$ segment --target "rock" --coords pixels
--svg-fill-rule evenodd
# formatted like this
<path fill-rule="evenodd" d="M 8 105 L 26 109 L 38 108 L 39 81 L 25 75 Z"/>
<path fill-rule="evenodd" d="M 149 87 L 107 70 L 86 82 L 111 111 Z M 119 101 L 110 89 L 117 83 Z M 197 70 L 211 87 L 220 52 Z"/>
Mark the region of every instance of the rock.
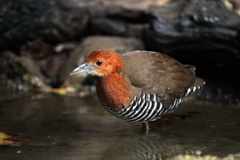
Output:
<path fill-rule="evenodd" d="M 122 6 L 110 5 L 103 10 L 101 10 L 97 12 L 92 15 L 91 24 L 92 31 L 96 34 L 112 35 L 127 36 L 131 36 L 135 37 L 142 38 L 142 33 L 143 29 L 147 27 L 147 23 L 149 18 L 147 14 L 143 10 L 131 8 L 131 9 Z"/>
<path fill-rule="evenodd" d="M 166 52 L 188 51 L 195 49 L 213 49 L 218 48 L 234 52 L 239 51 L 239 41 L 227 45 L 225 42 L 234 37 L 239 30 L 239 2 L 230 0 L 209 0 L 180 0 L 178 1 L 164 0 L 156 2 L 155 0 L 142 0 L 129 2 L 125 0 L 121 1 L 101 0 L 87 1 L 65 0 L 26 0 L 18 1 L 10 0 L 1 2 L 0 9 L 0 33 L 2 37 L 0 41 L 0 48 L 7 49 L 18 49 L 20 45 L 30 40 L 37 39 L 41 39 L 47 42 L 55 43 L 79 40 L 86 36 L 94 34 L 132 36 L 142 38 L 142 32 L 145 28 L 146 30 L 144 39 L 149 48 Z M 199 40 L 202 39 L 208 39 L 209 45 Z M 220 40 L 215 43 L 214 40 Z M 193 36 L 196 38 L 192 41 Z M 185 43 L 185 47 L 181 46 Z M 150 25 L 149 29 L 146 28 Z M 170 46 L 175 45 L 175 47 Z"/>
<path fill-rule="evenodd" d="M 54 54 L 55 54 L 54 47 L 48 44 L 39 39 L 35 39 L 37 40 L 29 41 L 25 44 L 22 45 L 20 49 L 19 54 L 22 56 L 28 57 L 34 60 L 40 60 L 45 59 L 49 57 Z"/>
<path fill-rule="evenodd" d="M 229 9 L 222 1 L 212 0 L 209 1 L 205 0 L 191 0 L 188 5 L 184 5 L 184 3 L 178 5 L 177 8 L 182 8 L 183 11 L 179 11 L 179 9 L 175 11 L 176 7 L 174 7 L 163 14 L 156 12 L 164 6 L 152 8 L 149 12 L 155 17 L 150 24 L 149 28 L 145 30 L 145 36 L 147 48 L 156 50 L 161 51 L 165 53 L 173 54 L 190 53 L 186 55 L 192 59 L 195 54 L 205 52 L 213 53 L 215 51 L 221 52 L 228 55 L 233 54 L 232 56 L 240 56 L 240 42 L 238 41 L 239 37 L 240 27 L 240 16 L 234 11 Z M 169 13 L 176 15 L 171 17 L 165 15 Z M 214 56 L 217 64 L 219 57 Z M 201 62 L 201 59 L 197 60 Z"/>
<path fill-rule="evenodd" d="M 107 49 L 114 50 L 120 53 L 122 53 L 134 50 L 139 50 L 144 49 L 144 46 L 140 40 L 133 38 L 110 37 L 108 37 L 110 36 L 94 36 L 86 38 L 71 54 L 65 66 L 62 68 L 59 78 L 63 81 L 64 81 L 63 87 L 69 87 L 74 86 L 74 88 L 82 88 L 82 86 L 81 82 L 83 82 L 86 76 L 82 74 L 78 76 L 69 76 L 70 73 L 74 68 L 83 63 L 87 55 L 92 51 L 96 49 Z"/>
<path fill-rule="evenodd" d="M 119 20 L 109 20 L 105 18 L 96 18 L 98 19 L 93 19 L 91 25 L 93 29 L 93 31 L 97 33 L 97 34 L 112 35 L 118 36 L 123 35 L 127 35 L 127 29 L 126 25 L 123 21 Z"/>
<path fill-rule="evenodd" d="M 239 156 L 240 154 L 238 153 L 234 154 L 230 154 L 224 157 L 219 157 L 215 155 L 205 155 L 201 156 L 197 155 L 186 154 L 182 155 L 178 155 L 171 158 L 167 158 L 167 160 L 238 160 L 240 159 Z"/>
<path fill-rule="evenodd" d="M 36 91 L 45 90 L 49 88 L 47 84 L 46 86 L 45 79 L 40 72 L 39 69 L 38 65 L 32 60 L 30 58 L 24 57 L 15 56 L 13 53 L 6 51 L 0 54 L 0 69 L 1 67 L 0 76 L 0 87 L 1 93 L 5 93 L 6 94 L 1 96 L 2 98 L 9 93 L 10 94 L 14 94 L 12 93 L 19 92 Z"/>
<path fill-rule="evenodd" d="M 47 43 L 41 40 L 37 39 L 37 40 L 27 42 L 26 44 L 22 45 L 20 50 L 19 53 L 22 57 L 26 57 L 32 59 L 36 63 L 37 63 L 42 73 L 47 81 L 48 85 L 49 85 L 55 88 L 60 86 L 60 82 L 57 76 L 59 70 L 68 57 L 70 52 L 74 49 L 75 49 L 76 45 L 74 42 L 62 43 L 59 44 L 55 46 L 47 44 Z"/>
<path fill-rule="evenodd" d="M 8 1 L 4 1 L 2 6 L 0 4 L 0 35 L 2 35 L 0 41 L 0 48 L 7 49 L 13 49 L 20 48 L 21 44 L 25 43 L 30 40 L 35 39 L 41 39 L 47 42 L 60 42 L 65 41 L 71 39 L 79 39 L 82 34 L 86 28 L 89 19 L 88 15 L 85 11 L 74 8 L 67 8 L 63 6 L 56 0 L 40 0 L 42 1 L 34 0 L 22 0 L 20 1 L 10 0 Z"/>
<path fill-rule="evenodd" d="M 53 43 L 57 43 L 69 41 L 74 41 L 82 39 L 85 36 L 94 34 L 117 35 L 132 35 L 141 36 L 141 30 L 139 33 L 139 28 L 145 28 L 146 22 L 148 18 L 145 15 L 145 10 L 152 5 L 161 5 L 169 1 L 167 0 L 157 2 L 154 0 L 142 0 L 130 2 L 125 0 L 121 1 L 101 0 L 87 1 L 65 0 L 23 0 L 19 1 L 11 0 L 4 0 L 0 2 L 0 35 L 2 35 L 0 42 L 0 49 L 4 50 L 8 49 L 13 50 L 17 50 L 20 46 L 28 41 L 31 41 L 35 39 L 41 39 L 46 42 Z"/>

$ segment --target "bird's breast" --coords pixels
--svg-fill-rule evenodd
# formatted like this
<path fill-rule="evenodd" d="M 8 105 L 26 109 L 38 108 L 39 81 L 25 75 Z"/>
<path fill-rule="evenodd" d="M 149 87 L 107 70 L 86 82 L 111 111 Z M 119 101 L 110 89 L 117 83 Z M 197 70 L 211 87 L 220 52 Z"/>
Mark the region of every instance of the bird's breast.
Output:
<path fill-rule="evenodd" d="M 131 97 L 132 93 L 131 89 L 130 84 L 128 84 L 124 77 L 116 73 L 111 75 L 99 78 L 97 82 L 97 94 L 100 101 L 104 106 L 108 106 L 115 110 L 118 110 L 125 107 L 129 105 L 131 101 Z"/>

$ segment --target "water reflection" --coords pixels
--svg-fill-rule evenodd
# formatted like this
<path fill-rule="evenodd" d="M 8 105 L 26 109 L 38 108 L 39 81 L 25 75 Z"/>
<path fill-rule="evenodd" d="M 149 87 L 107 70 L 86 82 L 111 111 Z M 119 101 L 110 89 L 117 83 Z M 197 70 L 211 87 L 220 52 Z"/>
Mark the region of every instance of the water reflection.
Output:
<path fill-rule="evenodd" d="M 166 121 L 162 122 L 158 121 L 150 124 L 153 129 L 148 136 L 139 133 L 141 126 L 125 122 L 112 116 L 102 108 L 95 96 L 82 99 L 74 97 L 67 97 L 48 94 L 41 94 L 33 96 L 26 97 L 1 103 L 0 110 L 0 121 L 1 131 L 6 133 L 23 135 L 31 137 L 32 141 L 26 142 L 20 147 L 4 147 L 0 148 L 0 158 L 11 159 L 37 159 L 71 159 L 103 159 L 120 160 L 131 159 L 163 159 L 175 156 L 175 155 L 188 153 L 195 154 L 201 152 L 204 154 L 211 154 L 221 156 L 226 156 L 227 154 L 240 152 L 240 139 L 239 135 L 240 119 L 240 110 L 237 106 L 233 106 L 220 104 L 215 104 L 193 100 L 185 102 L 173 116 L 169 116 Z"/>
<path fill-rule="evenodd" d="M 176 155 L 190 153 L 195 154 L 198 147 L 191 147 L 184 145 L 181 144 L 174 138 L 165 137 L 161 135 L 155 134 L 151 134 L 147 136 L 144 136 L 136 135 L 123 138 L 119 141 L 115 141 L 110 145 L 109 146 L 104 153 L 102 159 L 120 159 L 139 160 L 144 159 L 142 160 L 151 159 L 163 159 L 175 156 Z"/>

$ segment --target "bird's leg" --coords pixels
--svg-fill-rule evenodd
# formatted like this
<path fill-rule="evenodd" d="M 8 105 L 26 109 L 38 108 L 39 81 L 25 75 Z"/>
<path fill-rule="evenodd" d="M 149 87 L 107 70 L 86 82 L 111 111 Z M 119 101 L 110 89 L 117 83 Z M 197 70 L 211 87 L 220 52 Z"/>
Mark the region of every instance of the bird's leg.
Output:
<path fill-rule="evenodd" d="M 145 130 L 148 131 L 150 130 L 149 123 L 147 122 L 145 123 L 144 124 Z"/>
<path fill-rule="evenodd" d="M 148 134 L 150 129 L 149 124 L 148 122 L 144 122 L 146 123 L 142 123 L 142 127 L 141 131 L 146 133 L 147 136 Z"/>

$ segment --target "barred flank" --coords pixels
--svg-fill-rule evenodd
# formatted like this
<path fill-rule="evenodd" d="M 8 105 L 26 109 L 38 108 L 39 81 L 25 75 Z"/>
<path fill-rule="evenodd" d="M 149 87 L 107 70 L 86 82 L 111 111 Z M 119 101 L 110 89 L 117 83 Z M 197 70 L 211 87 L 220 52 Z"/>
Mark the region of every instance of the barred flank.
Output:
<path fill-rule="evenodd" d="M 200 87 L 194 87 L 196 86 L 193 87 L 188 89 L 187 92 L 180 97 L 175 99 L 173 103 L 169 106 L 165 106 L 160 102 L 157 101 L 157 95 L 155 94 L 150 94 L 144 93 L 139 97 L 135 97 L 129 106 L 116 111 L 109 107 L 105 106 L 108 112 L 109 112 L 115 116 L 124 120 L 128 122 L 140 123 L 144 123 L 149 121 L 153 121 L 160 118 L 162 116 L 169 113 L 173 112 L 178 106 L 182 101 L 182 98 L 194 92 L 198 89 L 200 89 Z"/>

